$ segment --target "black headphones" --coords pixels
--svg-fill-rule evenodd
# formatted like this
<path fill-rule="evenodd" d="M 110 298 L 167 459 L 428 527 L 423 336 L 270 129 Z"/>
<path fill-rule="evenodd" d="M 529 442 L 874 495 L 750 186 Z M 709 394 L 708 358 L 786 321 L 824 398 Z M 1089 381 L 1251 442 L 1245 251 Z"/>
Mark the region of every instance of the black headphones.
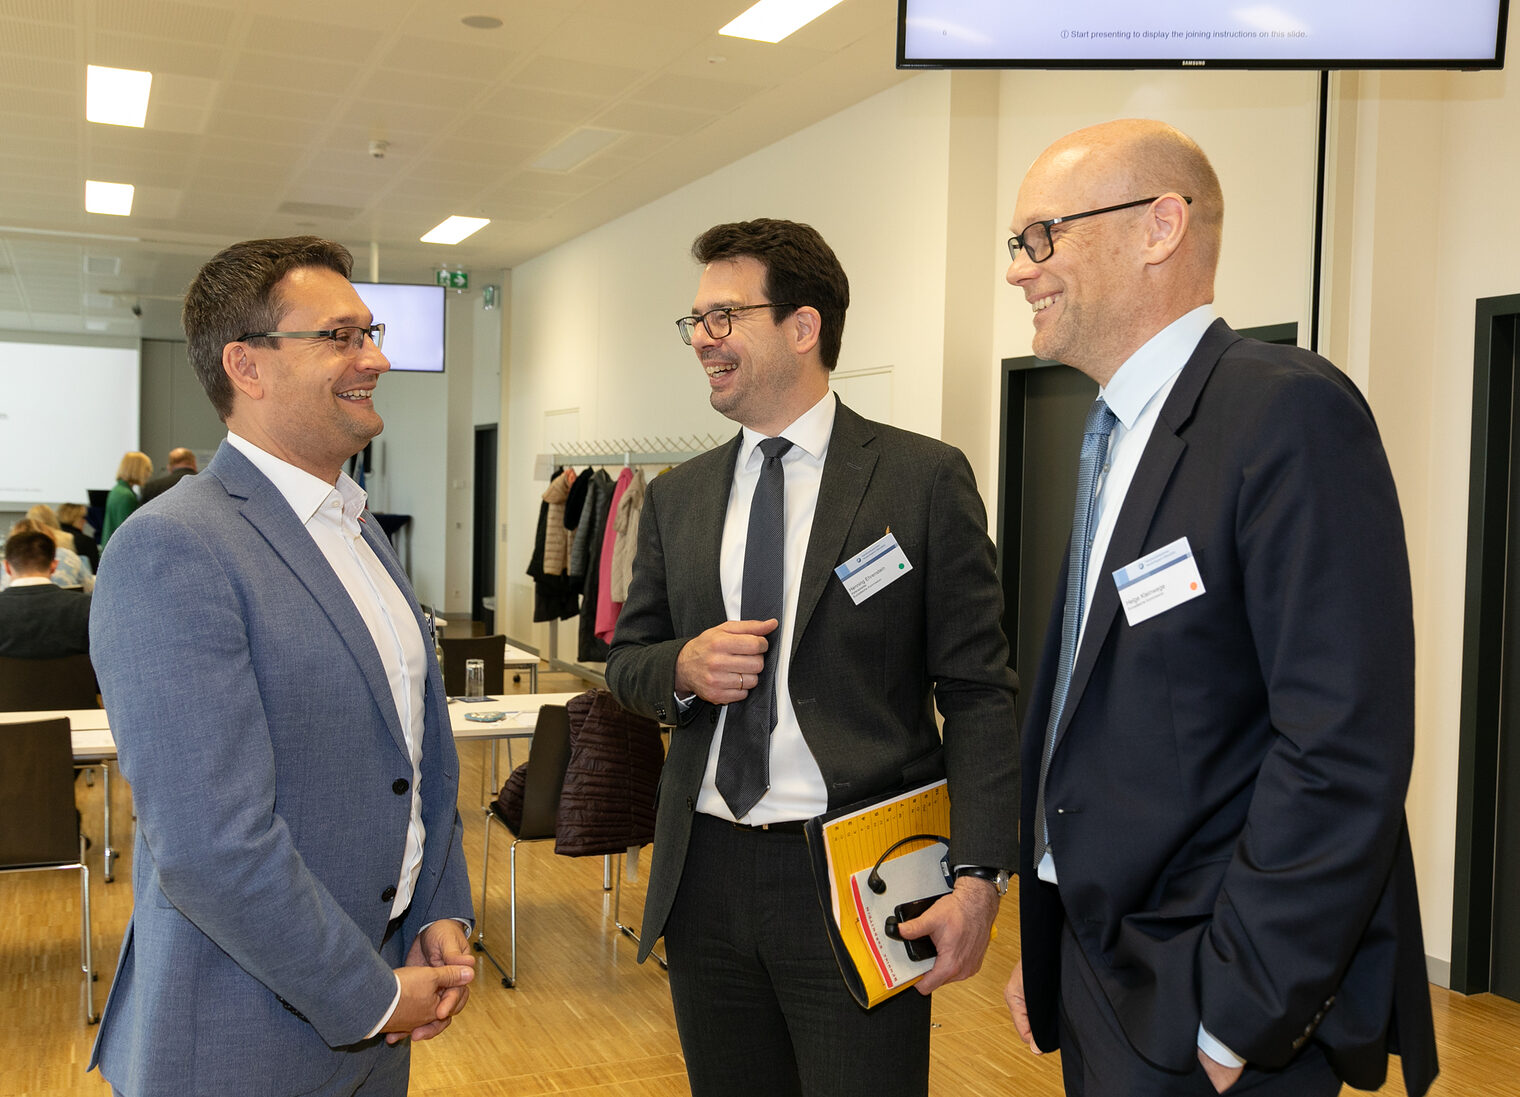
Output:
<path fill-rule="evenodd" d="M 908 836 L 896 842 L 883 852 L 873 866 L 867 878 L 867 884 L 874 894 L 884 894 L 887 886 L 880 874 L 881 865 L 892 853 L 902 846 L 908 843 L 922 840 L 939 842 L 945 845 L 948 851 L 949 838 L 936 834 L 923 833 Z"/>

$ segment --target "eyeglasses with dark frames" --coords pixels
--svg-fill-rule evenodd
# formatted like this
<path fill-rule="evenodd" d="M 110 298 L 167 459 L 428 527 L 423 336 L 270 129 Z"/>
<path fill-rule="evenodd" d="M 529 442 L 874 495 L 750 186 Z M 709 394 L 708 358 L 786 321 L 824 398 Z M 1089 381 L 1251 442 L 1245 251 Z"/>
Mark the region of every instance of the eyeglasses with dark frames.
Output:
<path fill-rule="evenodd" d="M 1034 222 L 1026 226 L 1021 233 L 1008 238 L 1008 246 L 1011 259 L 1016 262 L 1021 248 L 1033 263 L 1041 263 L 1049 259 L 1054 249 L 1053 236 L 1050 230 L 1056 225 L 1151 203 L 1164 196 L 1160 195 L 1079 213 Z M 1183 200 L 1190 205 L 1193 199 L 1184 195 Z"/>
<path fill-rule="evenodd" d="M 259 339 L 291 338 L 306 339 L 326 339 L 332 342 L 341 353 L 355 355 L 361 352 L 365 337 L 369 336 L 378 350 L 383 344 L 386 324 L 380 323 L 367 326 L 343 326 L 332 329 L 308 331 L 272 332 L 258 332 L 246 333 L 238 337 L 237 342 Z"/>
<path fill-rule="evenodd" d="M 679 318 L 675 322 L 684 343 L 690 347 L 696 324 L 700 321 L 710 337 L 714 339 L 723 339 L 732 332 L 732 314 L 763 308 L 783 308 L 796 310 L 799 306 L 788 303 L 762 303 L 742 306 L 723 307 L 710 310 L 700 316 L 690 315 Z"/>

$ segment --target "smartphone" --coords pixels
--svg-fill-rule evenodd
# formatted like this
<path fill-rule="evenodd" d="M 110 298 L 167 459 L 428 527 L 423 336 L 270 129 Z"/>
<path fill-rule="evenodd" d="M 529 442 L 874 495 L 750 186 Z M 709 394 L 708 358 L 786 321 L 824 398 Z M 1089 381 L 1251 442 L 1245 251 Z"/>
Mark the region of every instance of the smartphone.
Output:
<path fill-rule="evenodd" d="M 888 936 L 901 941 L 905 946 L 909 959 L 913 961 L 921 961 L 934 958 L 937 954 L 937 950 L 931 938 L 925 937 L 909 940 L 903 939 L 898 935 L 897 926 L 902 922 L 919 917 L 942 896 L 937 895 L 918 899 L 897 905 L 894 909 L 894 915 L 887 919 L 884 928 Z"/>

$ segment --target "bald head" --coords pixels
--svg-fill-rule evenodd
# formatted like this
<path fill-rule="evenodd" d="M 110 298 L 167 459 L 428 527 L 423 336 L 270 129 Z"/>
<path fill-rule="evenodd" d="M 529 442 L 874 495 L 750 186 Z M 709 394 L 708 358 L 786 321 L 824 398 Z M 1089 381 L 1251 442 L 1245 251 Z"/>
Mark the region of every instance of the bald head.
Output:
<path fill-rule="evenodd" d="M 1113 195 L 1104 205 L 1172 191 L 1193 199 L 1189 209 L 1188 239 L 1180 257 L 1192 259 L 1211 282 L 1217 266 L 1222 236 L 1224 201 L 1218 178 L 1204 151 L 1190 137 L 1164 122 L 1142 119 L 1124 119 L 1080 129 L 1056 141 L 1036 160 L 1030 174 L 1044 162 L 1067 169 L 1076 177 L 1090 179 L 1103 195 Z"/>
<path fill-rule="evenodd" d="M 1218 178 L 1197 143 L 1167 124 L 1146 120 L 1120 120 L 1079 130 L 1056 141 L 1035 160 L 1021 185 L 1010 229 L 1017 237 L 1034 242 L 1039 263 L 1020 250 L 1009 269 L 1007 281 L 1022 289 L 1034 312 L 1036 354 L 1069 363 L 1103 384 L 1139 347 L 1180 316 L 1213 300 L 1213 281 L 1220 250 L 1223 204 Z"/>
<path fill-rule="evenodd" d="M 197 462 L 194 452 L 190 448 L 173 448 L 168 454 L 168 468 L 172 469 L 181 468 L 186 468 L 192 471 L 197 471 Z"/>

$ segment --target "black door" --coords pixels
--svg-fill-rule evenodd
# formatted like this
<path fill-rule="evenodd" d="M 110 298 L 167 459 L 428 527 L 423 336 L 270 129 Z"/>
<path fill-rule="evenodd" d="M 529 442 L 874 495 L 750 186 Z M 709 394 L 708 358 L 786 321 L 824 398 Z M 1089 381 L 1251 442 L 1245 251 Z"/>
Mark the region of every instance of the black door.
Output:
<path fill-rule="evenodd" d="M 486 634 L 495 634 L 494 613 L 484 606 L 484 598 L 494 597 L 496 574 L 497 424 L 475 427 L 474 458 L 474 509 L 472 567 L 472 619 L 484 622 Z"/>

